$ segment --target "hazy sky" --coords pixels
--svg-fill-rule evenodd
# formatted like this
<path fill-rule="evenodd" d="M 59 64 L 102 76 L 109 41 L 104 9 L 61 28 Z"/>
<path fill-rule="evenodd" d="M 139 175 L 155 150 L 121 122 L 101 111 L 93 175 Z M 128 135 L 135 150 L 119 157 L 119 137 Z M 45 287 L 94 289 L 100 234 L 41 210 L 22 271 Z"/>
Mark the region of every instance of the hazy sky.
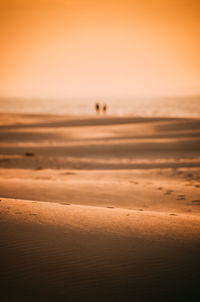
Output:
<path fill-rule="evenodd" d="M 0 43 L 1 47 L 0 64 L 0 95 L 7 95 L 45 97 L 56 97 L 75 96 L 80 97 L 97 96 L 143 96 L 189 94 L 200 94 L 200 0 L 194 0 L 78 0 L 0 0 Z"/>

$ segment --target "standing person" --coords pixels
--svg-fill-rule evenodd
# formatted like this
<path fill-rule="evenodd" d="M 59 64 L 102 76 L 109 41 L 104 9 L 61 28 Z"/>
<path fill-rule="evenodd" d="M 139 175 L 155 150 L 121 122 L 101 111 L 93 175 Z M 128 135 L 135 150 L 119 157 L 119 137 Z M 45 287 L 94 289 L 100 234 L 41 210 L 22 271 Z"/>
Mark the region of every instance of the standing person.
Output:
<path fill-rule="evenodd" d="M 107 110 L 107 106 L 108 105 L 104 104 L 102 109 L 105 116 Z"/>
<path fill-rule="evenodd" d="M 99 103 L 96 103 L 95 106 L 96 113 L 99 114 L 100 108 L 100 107 Z"/>

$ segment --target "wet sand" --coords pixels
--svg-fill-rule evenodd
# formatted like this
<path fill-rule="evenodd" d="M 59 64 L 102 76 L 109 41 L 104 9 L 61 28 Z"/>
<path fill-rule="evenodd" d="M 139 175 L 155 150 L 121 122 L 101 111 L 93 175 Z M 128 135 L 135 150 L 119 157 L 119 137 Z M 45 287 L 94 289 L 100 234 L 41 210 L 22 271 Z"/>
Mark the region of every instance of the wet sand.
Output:
<path fill-rule="evenodd" d="M 1 114 L 0 125 L 0 266 L 1 295 L 4 301 L 158 301 L 195 301 L 199 300 L 198 283 L 200 275 L 200 263 L 199 259 L 200 245 L 200 135 L 200 121 L 196 119 L 144 118 L 132 117 L 123 118 L 109 117 L 73 117 L 34 115 Z"/>

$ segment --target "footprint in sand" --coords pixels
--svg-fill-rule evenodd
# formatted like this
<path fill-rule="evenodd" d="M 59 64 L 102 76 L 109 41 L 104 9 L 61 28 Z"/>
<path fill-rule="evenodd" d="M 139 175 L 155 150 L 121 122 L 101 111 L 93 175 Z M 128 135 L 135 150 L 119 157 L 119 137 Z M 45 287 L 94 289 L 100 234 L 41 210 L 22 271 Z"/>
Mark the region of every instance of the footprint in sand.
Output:
<path fill-rule="evenodd" d="M 31 157 L 37 155 L 33 152 L 25 152 L 24 155 L 25 156 Z"/>
<path fill-rule="evenodd" d="M 111 206 L 107 206 L 107 208 L 113 209 L 115 207 Z"/>
<path fill-rule="evenodd" d="M 185 200 L 185 198 L 186 200 L 185 195 L 178 195 L 177 199 L 175 200 Z"/>
<path fill-rule="evenodd" d="M 157 190 L 162 190 L 163 188 L 162 187 L 158 187 Z"/>
<path fill-rule="evenodd" d="M 130 181 L 130 183 L 137 184 L 135 185 L 140 184 L 136 181 Z"/>
<path fill-rule="evenodd" d="M 171 213 L 168 215 L 173 216 L 179 216 L 177 214 Z"/>
<path fill-rule="evenodd" d="M 192 202 L 198 205 L 200 205 L 200 200 L 193 200 Z"/>
<path fill-rule="evenodd" d="M 169 195 L 174 191 L 172 190 L 168 190 L 163 194 L 165 195 Z"/>
<path fill-rule="evenodd" d="M 143 209 L 139 209 L 139 211 L 143 211 Z"/>
<path fill-rule="evenodd" d="M 200 188 L 200 185 L 195 185 L 196 188 Z"/>
<path fill-rule="evenodd" d="M 60 175 L 76 175 L 76 173 L 72 172 L 63 172 L 65 173 L 60 173 Z"/>
<path fill-rule="evenodd" d="M 189 180 L 193 179 L 193 174 L 190 173 L 186 175 L 186 178 Z"/>

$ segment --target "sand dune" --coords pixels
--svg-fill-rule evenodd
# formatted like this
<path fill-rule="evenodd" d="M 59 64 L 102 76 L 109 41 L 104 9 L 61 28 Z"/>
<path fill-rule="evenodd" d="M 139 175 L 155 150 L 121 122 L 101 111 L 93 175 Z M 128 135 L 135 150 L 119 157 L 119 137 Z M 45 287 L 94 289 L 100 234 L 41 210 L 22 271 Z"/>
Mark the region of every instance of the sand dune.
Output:
<path fill-rule="evenodd" d="M 66 206 L 53 203 L 48 203 L 3 199 L 0 204 L 1 212 L 1 231 L 2 235 L 0 240 L 1 266 L 1 284 L 3 284 L 2 293 L 9 299 L 49 301 L 67 299 L 71 301 L 130 301 L 134 299 L 138 301 L 157 301 L 161 296 L 163 301 L 169 301 L 172 294 L 175 299 L 192 298 L 197 296 L 196 287 L 199 276 L 199 271 L 194 269 L 200 249 L 198 237 L 200 230 L 200 218 L 186 215 L 170 216 L 163 213 L 133 211 L 121 209 L 113 209 L 83 206 Z"/>
<path fill-rule="evenodd" d="M 118 208 L 149 210 L 161 212 L 174 213 L 189 213 L 192 215 L 199 215 L 199 204 L 192 201 L 199 200 L 199 190 L 198 181 L 199 177 L 198 170 L 190 168 L 190 174 L 188 177 L 188 170 L 175 171 L 165 170 L 159 173 L 157 169 L 144 171 L 136 170 L 123 170 L 115 171 L 111 170 L 101 171 L 59 170 L 45 169 L 32 171 L 19 169 L 2 169 L 0 172 L 0 185 L 1 197 L 38 200 L 39 201 L 46 201 L 84 205 L 101 206 L 112 206 Z M 4 178 L 7 174 L 7 179 Z"/>
<path fill-rule="evenodd" d="M 121 117 L 74 117 L 16 114 L 1 114 L 0 129 L 0 276 L 2 301 L 166 301 L 198 301 L 200 297 L 198 293 L 200 239 L 200 200 L 199 196 L 200 182 L 200 135 L 200 121 L 196 119 Z"/>
<path fill-rule="evenodd" d="M 18 168 L 29 169 L 41 167 L 55 169 L 139 169 L 195 167 L 199 167 L 200 163 L 199 152 L 200 154 L 199 125 L 199 120 L 195 119 L 143 118 L 116 118 L 112 117 L 98 118 L 63 117 L 51 116 L 7 115 L 7 124 L 1 125 L 0 138 L 1 142 L 0 155 L 0 166 L 7 168 Z M 33 152 L 36 156 L 29 158 L 25 158 L 24 155 L 27 151 Z M 4 116 L 1 120 L 5 120 Z"/>

